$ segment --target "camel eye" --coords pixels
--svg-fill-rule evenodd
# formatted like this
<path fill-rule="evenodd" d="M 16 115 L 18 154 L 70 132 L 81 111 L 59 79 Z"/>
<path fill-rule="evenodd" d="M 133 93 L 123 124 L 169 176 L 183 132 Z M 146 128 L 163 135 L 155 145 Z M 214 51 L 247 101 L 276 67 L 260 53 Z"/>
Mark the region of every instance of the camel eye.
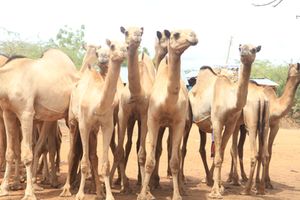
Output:
<path fill-rule="evenodd" d="M 250 50 L 252 54 L 255 54 L 256 52 L 256 48 L 253 48 Z"/>
<path fill-rule="evenodd" d="M 111 45 L 110 48 L 113 52 L 115 49 L 115 45 Z"/>

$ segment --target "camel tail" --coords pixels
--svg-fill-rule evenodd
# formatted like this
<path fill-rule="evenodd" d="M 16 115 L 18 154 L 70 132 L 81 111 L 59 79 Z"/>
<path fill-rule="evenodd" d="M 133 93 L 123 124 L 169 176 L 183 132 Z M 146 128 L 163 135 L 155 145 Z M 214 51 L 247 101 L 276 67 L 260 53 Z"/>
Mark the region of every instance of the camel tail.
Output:
<path fill-rule="evenodd" d="M 268 101 L 264 100 L 260 100 L 259 103 L 258 109 L 259 109 L 258 115 L 258 119 L 257 128 L 259 140 L 262 145 L 264 145 L 265 130 L 267 130 L 267 127 L 266 127 L 268 123 L 267 122 L 268 119 L 269 105 Z"/>

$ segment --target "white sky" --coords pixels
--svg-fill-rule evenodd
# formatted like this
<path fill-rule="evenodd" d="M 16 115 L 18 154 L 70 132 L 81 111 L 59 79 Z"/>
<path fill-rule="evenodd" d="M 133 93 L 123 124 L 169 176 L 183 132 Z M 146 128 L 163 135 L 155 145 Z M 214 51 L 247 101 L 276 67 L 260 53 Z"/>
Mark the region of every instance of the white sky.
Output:
<path fill-rule="evenodd" d="M 182 60 L 183 67 L 194 67 L 198 68 L 203 65 L 225 64 L 230 37 L 233 36 L 229 64 L 239 59 L 238 50 L 238 44 L 249 43 L 262 46 L 261 52 L 257 55 L 257 59 L 267 59 L 274 63 L 295 62 L 300 62 L 300 16 L 298 20 L 295 15 L 300 15 L 300 0 L 285 0 L 276 8 L 271 6 L 263 7 L 254 7 L 251 3 L 265 3 L 271 0 L 185 0 L 111 0 L 105 1 L 97 0 L 11 0 L 1 2 L 0 21 L 0 27 L 20 33 L 22 38 L 33 40 L 38 37 L 46 40 L 55 36 L 58 30 L 65 25 L 77 29 L 83 23 L 86 27 L 85 42 L 104 45 L 106 37 L 113 40 L 125 40 L 120 31 L 120 26 L 144 26 L 144 32 L 142 43 L 150 52 L 152 57 L 154 53 L 154 43 L 157 30 L 186 28 L 193 29 L 197 34 L 199 41 L 197 46 L 189 48 L 184 54 Z"/>

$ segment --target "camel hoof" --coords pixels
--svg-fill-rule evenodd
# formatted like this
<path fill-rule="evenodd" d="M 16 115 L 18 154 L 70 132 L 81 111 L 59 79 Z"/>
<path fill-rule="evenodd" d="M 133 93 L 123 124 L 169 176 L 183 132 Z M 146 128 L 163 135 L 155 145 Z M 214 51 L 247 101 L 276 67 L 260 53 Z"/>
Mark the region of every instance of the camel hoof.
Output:
<path fill-rule="evenodd" d="M 146 195 L 143 195 L 139 194 L 137 198 L 137 200 L 155 200 L 156 198 L 149 192 L 148 191 Z"/>
<path fill-rule="evenodd" d="M 212 191 L 208 196 L 209 198 L 214 199 L 223 199 L 223 197 L 220 192 Z"/>
<path fill-rule="evenodd" d="M 175 196 L 171 199 L 174 200 L 182 200 L 182 197 L 180 196 Z"/>
<path fill-rule="evenodd" d="M 247 189 L 245 189 L 241 191 L 240 194 L 243 195 L 250 195 L 250 191 Z"/>
<path fill-rule="evenodd" d="M 37 200 L 36 196 L 34 194 L 32 195 L 26 195 L 20 200 Z"/>
<path fill-rule="evenodd" d="M 267 182 L 265 183 L 266 185 L 265 184 L 266 189 L 274 189 L 273 184 L 272 186 L 271 182 Z"/>
<path fill-rule="evenodd" d="M 8 196 L 8 190 L 6 189 L 2 189 L 4 188 L 0 189 L 0 197 Z"/>
<path fill-rule="evenodd" d="M 59 196 L 62 197 L 68 197 L 72 196 L 72 195 L 69 188 L 63 188 L 63 190 L 60 194 Z"/>
<path fill-rule="evenodd" d="M 34 191 L 43 191 L 44 189 L 45 188 L 41 187 L 35 183 L 33 185 Z"/>
<path fill-rule="evenodd" d="M 77 193 L 75 199 L 76 200 L 84 200 L 85 196 L 85 194 L 83 193 Z"/>
<path fill-rule="evenodd" d="M 107 196 L 105 200 L 114 200 L 116 199 L 112 196 L 108 197 Z"/>

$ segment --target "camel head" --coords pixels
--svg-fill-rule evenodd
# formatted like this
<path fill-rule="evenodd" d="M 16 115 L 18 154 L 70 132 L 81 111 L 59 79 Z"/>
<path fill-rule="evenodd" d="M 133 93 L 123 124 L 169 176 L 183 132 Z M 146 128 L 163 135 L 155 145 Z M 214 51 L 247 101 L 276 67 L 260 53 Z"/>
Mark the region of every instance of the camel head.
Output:
<path fill-rule="evenodd" d="M 258 46 L 256 47 L 252 45 L 247 44 L 245 45 L 241 45 L 240 43 L 239 47 L 240 55 L 241 62 L 244 64 L 251 65 L 254 61 L 256 57 L 256 53 L 257 53 L 261 50 L 261 46 Z"/>
<path fill-rule="evenodd" d="M 167 54 L 168 50 L 167 48 L 168 46 L 168 39 L 165 34 L 166 33 L 158 31 L 156 32 L 157 34 L 157 40 L 155 46 L 155 47 L 157 54 L 162 56 L 163 57 Z"/>
<path fill-rule="evenodd" d="M 164 32 L 169 42 L 168 48 L 168 52 L 175 51 L 175 53 L 179 54 L 179 55 L 183 53 L 189 46 L 193 46 L 197 44 L 198 42 L 198 40 L 196 35 L 194 31 L 188 30 L 177 30 L 170 32 L 168 30 L 164 30 Z"/>
<path fill-rule="evenodd" d="M 103 72 L 107 72 L 108 68 L 109 58 L 110 54 L 109 53 L 109 49 L 107 48 L 99 48 L 101 49 L 97 49 L 96 54 L 98 59 L 98 63 L 97 64 Z"/>
<path fill-rule="evenodd" d="M 125 59 L 127 57 L 128 45 L 126 43 L 122 42 L 111 41 L 107 39 L 106 42 L 109 47 L 110 60 L 114 62 L 118 62 L 122 63 Z"/>
<path fill-rule="evenodd" d="M 143 33 L 143 27 L 139 28 L 140 27 L 130 27 L 126 29 L 124 27 L 120 27 L 121 32 L 125 35 L 125 40 L 126 42 L 129 46 L 130 47 L 138 48 L 141 42 L 142 37 Z"/>
<path fill-rule="evenodd" d="M 295 77 L 297 78 L 297 82 L 300 81 L 300 63 L 295 63 L 297 64 L 289 64 L 288 78 L 289 77 Z"/>
<path fill-rule="evenodd" d="M 91 64 L 91 65 L 97 62 L 97 50 L 102 48 L 101 47 L 101 46 L 90 45 L 84 44 L 83 43 L 82 47 L 85 51 L 86 50 L 85 58 L 87 62 Z"/>

